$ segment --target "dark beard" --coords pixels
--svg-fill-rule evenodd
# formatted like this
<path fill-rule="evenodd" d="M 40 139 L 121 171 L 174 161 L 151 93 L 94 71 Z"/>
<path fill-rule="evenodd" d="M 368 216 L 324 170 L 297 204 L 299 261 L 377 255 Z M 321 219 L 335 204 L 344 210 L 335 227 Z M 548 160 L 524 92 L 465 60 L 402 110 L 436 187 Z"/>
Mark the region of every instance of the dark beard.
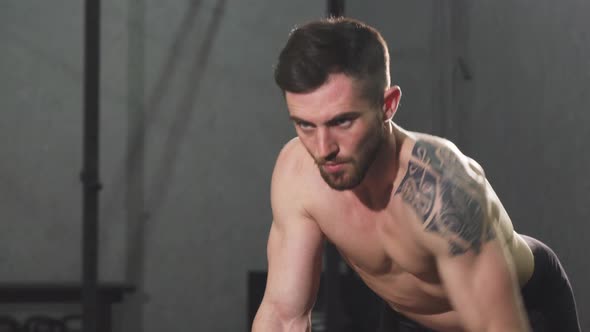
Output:
<path fill-rule="evenodd" d="M 368 137 L 362 144 L 362 153 L 358 159 L 352 159 L 347 162 L 352 168 L 352 170 L 348 172 L 330 173 L 325 172 L 322 165 L 318 165 L 320 173 L 325 182 L 334 190 L 341 191 L 353 189 L 361 183 L 365 177 L 371 165 L 372 165 L 376 158 L 381 146 L 385 139 L 384 132 L 381 127 L 381 131 L 375 135 Z"/>

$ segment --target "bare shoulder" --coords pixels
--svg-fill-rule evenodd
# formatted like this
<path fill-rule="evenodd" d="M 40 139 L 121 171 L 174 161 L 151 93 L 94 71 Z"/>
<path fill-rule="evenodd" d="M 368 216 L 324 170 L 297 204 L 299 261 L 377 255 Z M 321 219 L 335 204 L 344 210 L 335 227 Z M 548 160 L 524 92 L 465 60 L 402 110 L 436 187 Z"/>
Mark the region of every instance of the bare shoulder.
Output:
<path fill-rule="evenodd" d="M 480 251 L 483 244 L 495 237 L 493 226 L 489 224 L 488 211 L 488 198 L 486 192 L 486 182 L 484 172 L 476 162 L 466 156 L 451 142 L 445 139 L 433 136 L 421 134 L 412 134 L 413 140 L 406 173 L 396 192 L 414 211 L 427 233 L 446 239 L 449 253 L 454 256 L 471 251 L 476 253 Z"/>
<path fill-rule="evenodd" d="M 293 138 L 283 146 L 277 158 L 273 172 L 272 180 L 274 185 L 284 186 L 286 185 L 292 188 L 295 184 L 300 183 L 308 176 L 310 165 L 313 165 L 313 161 L 298 138 Z"/>
<path fill-rule="evenodd" d="M 271 186 L 271 204 L 275 218 L 285 213 L 290 215 L 297 214 L 301 215 L 306 214 L 305 209 L 306 202 L 305 201 L 308 196 L 310 172 L 310 164 L 313 165 L 313 161 L 297 137 L 287 143 L 282 149 L 279 154 L 276 161 L 272 177 Z"/>
<path fill-rule="evenodd" d="M 413 132 L 409 135 L 414 138 L 409 159 L 420 160 L 426 163 L 440 173 L 450 176 L 455 175 L 455 176 L 464 177 L 481 182 L 485 176 L 484 171 L 480 164 L 473 159 L 465 155 L 454 143 L 447 139 L 441 137 L 420 133 Z"/>

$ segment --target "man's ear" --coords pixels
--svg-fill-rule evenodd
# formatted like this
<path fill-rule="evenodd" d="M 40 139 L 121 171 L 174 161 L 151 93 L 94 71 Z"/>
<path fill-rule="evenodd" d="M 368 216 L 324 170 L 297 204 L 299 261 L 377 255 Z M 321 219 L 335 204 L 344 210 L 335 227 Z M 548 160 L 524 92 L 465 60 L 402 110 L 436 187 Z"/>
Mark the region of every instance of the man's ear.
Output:
<path fill-rule="evenodd" d="M 396 112 L 397 111 L 402 94 L 399 86 L 395 85 L 390 87 L 386 89 L 384 94 L 383 117 L 383 121 L 387 121 L 392 119 Z"/>

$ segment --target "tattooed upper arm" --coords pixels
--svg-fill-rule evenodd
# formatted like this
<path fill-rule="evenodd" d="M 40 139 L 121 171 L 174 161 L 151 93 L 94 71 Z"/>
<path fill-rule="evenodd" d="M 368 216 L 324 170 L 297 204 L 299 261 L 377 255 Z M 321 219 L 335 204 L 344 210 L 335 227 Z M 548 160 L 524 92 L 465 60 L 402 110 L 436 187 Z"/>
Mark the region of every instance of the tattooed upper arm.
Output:
<path fill-rule="evenodd" d="M 480 252 L 482 245 L 496 236 L 487 212 L 486 183 L 483 171 L 477 172 L 455 151 L 451 148 L 442 144 L 419 140 L 414 146 L 406 173 L 395 194 L 401 195 L 402 199 L 412 207 L 424 225 L 425 230 L 438 234 L 448 242 L 449 254 L 455 256 L 463 254 L 471 250 L 476 254 Z"/>

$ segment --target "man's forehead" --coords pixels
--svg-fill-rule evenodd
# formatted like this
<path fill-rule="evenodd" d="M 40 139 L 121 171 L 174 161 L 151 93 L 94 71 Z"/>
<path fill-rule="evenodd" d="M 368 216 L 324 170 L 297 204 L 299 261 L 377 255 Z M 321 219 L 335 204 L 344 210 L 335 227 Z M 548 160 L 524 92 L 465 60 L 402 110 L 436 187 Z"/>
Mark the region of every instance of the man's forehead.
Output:
<path fill-rule="evenodd" d="M 324 115 L 331 116 L 337 115 L 337 113 L 342 113 L 354 111 L 360 111 L 360 108 L 367 108 L 367 102 L 361 97 L 357 87 L 360 85 L 350 78 L 343 74 L 332 74 L 326 83 L 315 90 L 305 93 L 298 93 L 286 92 L 285 95 L 290 114 L 297 117 L 304 118 L 311 116 L 315 117 Z"/>

